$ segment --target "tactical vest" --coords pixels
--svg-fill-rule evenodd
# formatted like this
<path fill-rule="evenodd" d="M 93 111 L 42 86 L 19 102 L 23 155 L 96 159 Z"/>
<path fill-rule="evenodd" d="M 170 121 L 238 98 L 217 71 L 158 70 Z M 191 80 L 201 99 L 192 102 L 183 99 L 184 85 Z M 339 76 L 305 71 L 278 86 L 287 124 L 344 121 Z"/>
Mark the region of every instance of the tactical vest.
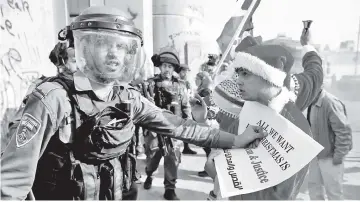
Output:
<path fill-rule="evenodd" d="M 34 183 L 32 189 L 37 200 L 121 200 L 122 196 L 122 191 L 130 189 L 132 181 L 132 177 L 135 173 L 136 163 L 136 157 L 129 154 L 128 148 L 134 133 L 134 125 L 132 121 L 131 106 L 123 101 L 132 99 L 130 93 L 125 90 L 120 93 L 114 93 L 116 98 L 108 103 L 104 109 L 91 114 L 88 114 L 81 110 L 81 102 L 86 100 L 91 103 L 91 96 L 86 94 L 79 95 L 76 91 L 72 80 L 68 80 L 63 78 L 55 77 L 50 79 L 47 79 L 43 82 L 58 82 L 67 92 L 72 107 L 73 131 L 74 142 L 70 143 L 63 143 L 59 138 L 59 129 L 50 140 L 43 154 L 39 159 Z"/>
<path fill-rule="evenodd" d="M 160 79 L 154 79 L 154 96 L 153 94 L 155 105 L 163 109 L 166 109 L 170 111 L 176 115 L 181 116 L 181 99 L 183 95 L 182 96 L 180 87 L 181 89 L 180 83 L 173 79 L 172 82 L 171 80 L 172 84 L 171 86 L 165 86 L 163 85 L 163 81 Z"/>

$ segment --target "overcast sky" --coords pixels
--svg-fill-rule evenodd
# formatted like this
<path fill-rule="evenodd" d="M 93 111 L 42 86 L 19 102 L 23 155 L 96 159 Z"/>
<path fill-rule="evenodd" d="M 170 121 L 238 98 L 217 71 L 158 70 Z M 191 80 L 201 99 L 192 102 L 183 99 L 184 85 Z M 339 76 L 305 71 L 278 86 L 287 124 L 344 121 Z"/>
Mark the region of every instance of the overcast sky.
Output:
<path fill-rule="evenodd" d="M 314 21 L 311 27 L 313 36 L 314 43 L 321 44 L 328 44 L 333 48 L 338 47 L 341 41 L 348 40 L 357 40 L 357 33 L 359 28 L 360 10 L 360 0 L 262 0 L 254 16 L 254 26 L 255 24 L 254 34 L 262 36 L 264 40 L 270 39 L 275 37 L 280 33 L 284 33 L 288 36 L 294 39 L 299 39 L 303 27 L 302 20 L 310 19 Z M 209 38 L 217 38 L 221 32 L 222 28 L 231 15 L 236 13 L 236 0 L 205 0 L 207 3 L 205 9 L 205 15 L 206 31 Z"/>

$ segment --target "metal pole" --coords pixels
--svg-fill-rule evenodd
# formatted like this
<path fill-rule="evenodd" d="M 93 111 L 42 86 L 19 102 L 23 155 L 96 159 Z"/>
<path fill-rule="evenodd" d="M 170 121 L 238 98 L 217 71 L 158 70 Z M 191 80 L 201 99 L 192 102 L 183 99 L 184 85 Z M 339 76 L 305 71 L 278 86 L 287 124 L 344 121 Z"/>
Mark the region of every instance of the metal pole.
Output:
<path fill-rule="evenodd" d="M 357 68 L 359 56 L 359 50 L 360 34 L 360 17 L 359 19 L 359 26 L 358 30 L 357 45 L 356 49 L 355 64 L 355 70 L 354 75 L 357 75 Z"/>
<path fill-rule="evenodd" d="M 250 7 L 248 8 L 246 13 L 240 23 L 235 33 L 227 47 L 227 48 L 224 53 L 223 53 L 221 58 L 214 70 L 214 75 L 213 73 L 212 78 L 213 80 L 218 73 L 220 69 L 220 68 L 233 45 L 235 41 L 239 36 L 240 35 L 243 28 L 253 13 L 256 8 L 256 5 L 258 5 L 260 1 L 261 0 L 252 0 Z"/>

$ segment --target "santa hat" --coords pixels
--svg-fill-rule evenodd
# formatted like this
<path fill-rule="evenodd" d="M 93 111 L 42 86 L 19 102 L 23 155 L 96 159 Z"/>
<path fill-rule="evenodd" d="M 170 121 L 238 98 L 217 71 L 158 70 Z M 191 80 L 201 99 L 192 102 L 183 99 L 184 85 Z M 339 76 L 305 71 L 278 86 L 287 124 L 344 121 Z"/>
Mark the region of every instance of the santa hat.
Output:
<path fill-rule="evenodd" d="M 243 106 L 245 101 L 240 97 L 240 91 L 239 87 L 233 80 L 229 79 L 233 73 L 234 69 L 231 63 L 227 71 L 222 73 L 222 75 L 219 75 L 215 78 L 221 83 L 217 83 L 212 95 L 212 100 L 215 105 L 219 108 L 219 113 L 221 113 L 232 118 L 238 118 L 240 111 Z M 262 40 L 261 36 L 255 37 L 247 36 L 239 43 L 235 49 L 235 52 L 245 51 L 248 48 L 252 46 L 259 45 Z M 217 78 L 219 77 L 225 77 L 223 78 Z"/>
<path fill-rule="evenodd" d="M 237 68 L 241 67 L 257 75 L 279 87 L 283 86 L 290 71 L 294 61 L 293 57 L 289 51 L 280 45 L 260 45 L 259 42 L 252 37 L 247 37 L 238 45 L 237 49 L 244 52 L 237 52 L 235 58 L 229 69 L 233 71 Z M 219 107 L 221 112 L 233 118 L 237 118 L 245 101 L 241 98 L 239 86 L 231 79 L 225 79 L 215 87 L 213 95 L 213 102 Z"/>
<path fill-rule="evenodd" d="M 244 52 L 240 52 L 236 53 L 232 66 L 234 69 L 239 68 L 243 68 L 256 75 L 271 83 L 276 86 L 280 87 L 284 86 L 284 82 L 286 77 L 290 70 L 294 62 L 294 59 L 292 55 L 287 49 L 282 46 L 278 45 L 256 45 L 246 49 Z"/>

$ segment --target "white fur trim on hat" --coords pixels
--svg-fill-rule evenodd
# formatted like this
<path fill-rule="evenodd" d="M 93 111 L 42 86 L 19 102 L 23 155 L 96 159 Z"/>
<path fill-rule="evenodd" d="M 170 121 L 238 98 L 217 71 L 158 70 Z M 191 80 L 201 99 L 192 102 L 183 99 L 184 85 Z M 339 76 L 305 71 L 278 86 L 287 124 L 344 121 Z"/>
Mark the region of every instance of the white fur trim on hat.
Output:
<path fill-rule="evenodd" d="M 237 52 L 235 56 L 235 58 L 231 66 L 235 68 L 240 67 L 241 67 L 264 79 L 277 86 L 282 87 L 283 85 L 284 80 L 286 76 L 286 73 L 268 64 L 264 61 L 254 56 L 247 53 L 241 52 Z"/>

